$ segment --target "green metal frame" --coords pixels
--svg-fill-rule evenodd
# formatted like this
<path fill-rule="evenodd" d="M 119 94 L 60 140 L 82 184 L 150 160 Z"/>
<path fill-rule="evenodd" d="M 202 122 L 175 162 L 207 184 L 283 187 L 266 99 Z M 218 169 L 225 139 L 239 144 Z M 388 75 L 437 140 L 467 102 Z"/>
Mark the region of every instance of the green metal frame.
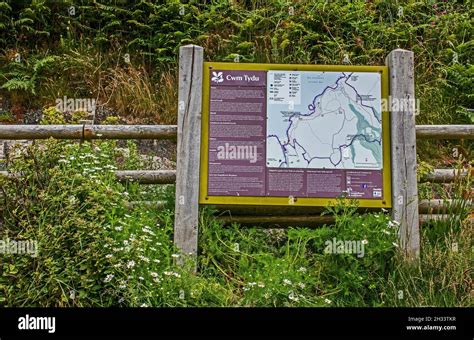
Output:
<path fill-rule="evenodd" d="M 388 101 L 389 86 L 388 71 L 388 67 L 384 66 L 373 66 L 309 65 L 279 64 L 233 63 L 209 62 L 205 62 L 203 69 L 203 88 L 202 109 L 200 187 L 199 204 L 224 205 L 258 205 L 281 206 L 288 206 L 290 203 L 288 197 L 266 197 L 244 196 L 209 196 L 207 192 L 208 184 L 208 150 L 210 95 L 210 69 L 225 70 L 240 70 L 267 71 L 274 70 L 297 71 L 355 72 L 381 72 L 382 98 Z M 391 208 L 392 204 L 391 199 L 390 131 L 389 120 L 389 112 L 383 110 L 382 114 L 383 170 L 383 197 L 379 199 L 358 199 L 359 207 L 364 208 Z M 337 200 L 333 198 L 312 198 L 298 197 L 297 200 L 291 203 L 292 206 L 326 206 L 334 203 Z"/>

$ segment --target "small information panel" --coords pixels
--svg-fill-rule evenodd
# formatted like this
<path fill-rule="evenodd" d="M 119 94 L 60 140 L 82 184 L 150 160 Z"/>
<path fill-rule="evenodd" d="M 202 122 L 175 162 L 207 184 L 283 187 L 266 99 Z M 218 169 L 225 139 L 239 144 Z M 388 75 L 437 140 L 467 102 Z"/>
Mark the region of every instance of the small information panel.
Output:
<path fill-rule="evenodd" d="M 390 146 L 388 114 L 386 110 L 388 91 L 387 68 L 383 66 L 330 66 L 221 63 L 204 63 L 200 204 L 277 205 L 325 206 L 337 197 L 357 198 L 361 207 L 390 207 Z"/>

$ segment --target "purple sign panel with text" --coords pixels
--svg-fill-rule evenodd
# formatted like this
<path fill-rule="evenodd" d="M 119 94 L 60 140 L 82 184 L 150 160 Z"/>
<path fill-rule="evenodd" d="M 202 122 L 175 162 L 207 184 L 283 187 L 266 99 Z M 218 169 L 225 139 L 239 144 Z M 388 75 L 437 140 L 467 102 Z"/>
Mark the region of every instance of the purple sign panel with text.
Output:
<path fill-rule="evenodd" d="M 233 196 L 265 196 L 265 151 L 266 71 L 211 71 L 210 104 L 208 194 L 212 195 Z"/>

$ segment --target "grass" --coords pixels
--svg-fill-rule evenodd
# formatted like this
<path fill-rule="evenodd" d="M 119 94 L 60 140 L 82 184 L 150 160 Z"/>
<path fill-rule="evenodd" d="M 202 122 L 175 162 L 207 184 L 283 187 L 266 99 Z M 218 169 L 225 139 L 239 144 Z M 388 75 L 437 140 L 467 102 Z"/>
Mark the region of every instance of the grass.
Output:
<path fill-rule="evenodd" d="M 54 76 L 45 81 L 39 95 L 44 106 L 54 106 L 55 98 L 66 96 L 70 98 L 94 98 L 100 107 L 113 108 L 114 112 L 130 123 L 176 124 L 175 104 L 177 100 L 177 94 L 175 89 L 176 79 L 174 72 L 166 71 L 150 73 L 144 65 L 128 63 L 124 62 L 121 52 L 105 54 L 89 46 L 81 46 L 80 49 L 71 49 L 64 53 L 60 61 L 60 68 L 63 72 L 54 74 Z"/>
<path fill-rule="evenodd" d="M 158 79 L 153 80 L 144 68 L 135 68 L 133 65 L 126 68 L 117 68 L 110 70 L 109 77 L 110 81 L 104 90 L 105 101 L 103 105 L 109 105 L 114 108 L 120 116 L 136 118 L 139 122 L 147 119 L 150 123 L 159 121 L 163 124 L 169 124 L 176 123 L 175 114 L 175 105 L 177 98 L 174 86 L 176 82 L 174 75 L 169 73 L 164 73 L 160 74 Z"/>
<path fill-rule="evenodd" d="M 195 276 L 186 267 L 176 267 L 175 262 L 180 255 L 173 245 L 174 186 L 141 186 L 136 183 L 120 184 L 115 181 L 112 170 L 118 167 L 135 168 L 140 162 L 136 148 L 117 148 L 116 142 L 106 141 L 78 144 L 51 140 L 26 147 L 25 152 L 17 152 L 8 165 L 10 171 L 23 173 L 23 179 L 0 177 L 0 191 L 4 197 L 4 225 L 0 231 L 2 239 L 35 240 L 39 241 L 39 257 L 32 259 L 27 255 L 3 254 L 0 275 L 0 303 L 5 306 L 292 306 L 434 306 L 447 307 L 472 305 L 471 289 L 472 227 L 466 220 L 470 208 L 466 206 L 451 207 L 449 220 L 425 225 L 421 228 L 422 249 L 419 261 L 408 264 L 401 257 L 397 240 L 397 227 L 385 212 L 360 214 L 354 205 L 343 201 L 328 210 L 337 214 L 336 224 L 319 228 L 264 229 L 256 227 L 224 226 L 214 217 L 212 209 L 203 209 L 200 214 L 198 272 Z M 365 242 L 364 256 L 359 257 L 356 253 L 328 253 L 326 241 L 340 240 Z M 136 205 L 130 209 L 127 201 L 164 200 L 166 207 L 158 208 Z M 459 194 L 463 190 L 469 178 L 459 183 Z"/>
<path fill-rule="evenodd" d="M 388 282 L 393 292 L 392 305 L 398 306 L 472 306 L 472 276 L 471 267 L 472 227 L 466 221 L 459 229 L 459 221 L 445 223 L 437 222 L 430 226 L 425 226 L 422 230 L 422 250 L 419 264 L 410 267 L 400 262 L 395 271 L 391 276 Z M 400 290 L 403 298 L 397 298 Z M 457 215 L 452 215 L 453 220 Z"/>
<path fill-rule="evenodd" d="M 5 223 L 0 232 L 3 238 L 38 240 L 41 254 L 37 259 L 5 253 L 0 268 L 0 304 L 6 306 L 456 306 L 472 306 L 472 227 L 465 218 L 469 213 L 469 206 L 451 206 L 449 221 L 429 223 L 421 228 L 422 249 L 419 261 L 407 265 L 400 256 L 393 224 L 386 213 L 361 214 L 345 204 L 331 208 L 340 214 L 335 225 L 318 228 L 261 229 L 256 227 L 222 226 L 207 208 L 200 213 L 198 275 L 192 275 L 184 268 L 174 265 L 179 255 L 173 244 L 173 187 L 125 185 L 116 182 L 111 172 L 114 168 L 135 169 L 143 165 L 133 142 L 120 150 L 115 142 L 71 143 L 50 141 L 32 146 L 9 161 L 8 170 L 25 174 L 23 179 L 0 178 Z M 194 43 L 204 47 L 206 61 L 232 61 L 238 56 L 240 62 L 341 64 L 344 59 L 351 65 L 381 65 L 389 52 L 398 47 L 415 52 L 416 97 L 421 101 L 421 112 L 416 118 L 418 124 L 471 124 L 472 116 L 467 109 L 472 108 L 472 8 L 460 2 L 327 2 L 299 1 L 290 6 L 287 1 L 247 0 L 178 3 L 173 1 L 163 4 L 146 0 L 120 4 L 115 1 L 82 2 L 76 16 L 66 15 L 69 2 L 39 6 L 27 1 L 0 5 L 0 94 L 16 106 L 11 111 L 16 115 L 28 109 L 47 108 L 44 121 L 64 121 L 52 107 L 57 98 L 95 98 L 100 106 L 111 109 L 129 123 L 176 124 L 178 46 Z M 472 142 L 419 141 L 418 148 L 420 172 L 426 172 L 433 167 L 465 167 L 472 164 Z M 469 178 L 457 180 L 450 188 L 439 184 L 420 184 L 420 198 L 470 198 L 472 182 Z M 327 254 L 324 242 L 335 238 L 343 240 L 367 241 L 366 254 L 361 259 L 354 254 Z M 164 200 L 168 206 L 158 209 L 138 205 L 130 211 L 127 201 Z M 460 156 L 453 156 L 453 147 L 458 147 Z M 12 60 L 19 54 L 22 62 Z M 0 120 L 12 118 L 7 113 Z"/>

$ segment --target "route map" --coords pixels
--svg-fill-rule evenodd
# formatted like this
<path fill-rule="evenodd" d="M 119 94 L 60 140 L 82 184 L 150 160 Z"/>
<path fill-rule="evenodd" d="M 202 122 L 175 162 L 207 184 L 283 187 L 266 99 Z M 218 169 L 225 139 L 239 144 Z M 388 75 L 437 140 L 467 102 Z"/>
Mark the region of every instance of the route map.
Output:
<path fill-rule="evenodd" d="M 266 157 L 267 167 L 284 168 L 339 169 L 368 169 L 377 170 L 382 168 L 381 107 L 381 77 L 379 73 L 369 72 L 319 72 L 269 71 L 267 93 L 267 140 Z"/>

